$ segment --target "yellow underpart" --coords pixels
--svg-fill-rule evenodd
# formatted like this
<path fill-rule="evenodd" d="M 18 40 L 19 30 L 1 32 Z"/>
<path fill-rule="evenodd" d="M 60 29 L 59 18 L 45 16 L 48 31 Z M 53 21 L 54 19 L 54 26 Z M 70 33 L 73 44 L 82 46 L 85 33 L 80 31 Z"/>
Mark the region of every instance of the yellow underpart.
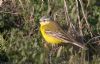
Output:
<path fill-rule="evenodd" d="M 60 31 L 59 30 L 58 28 L 55 24 L 55 23 L 50 22 L 48 23 L 41 24 L 40 29 L 40 30 L 42 34 L 42 35 L 47 42 L 53 44 L 57 44 L 62 43 L 62 40 L 52 36 L 47 34 L 46 32 L 45 34 L 46 30 L 50 30 L 54 32 Z"/>

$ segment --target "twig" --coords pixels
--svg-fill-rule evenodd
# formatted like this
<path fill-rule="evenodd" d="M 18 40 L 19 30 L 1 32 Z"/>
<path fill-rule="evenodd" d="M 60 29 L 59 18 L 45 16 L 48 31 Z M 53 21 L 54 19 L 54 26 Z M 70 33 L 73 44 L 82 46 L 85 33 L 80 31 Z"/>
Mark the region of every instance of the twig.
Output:
<path fill-rule="evenodd" d="M 81 36 L 83 36 L 82 27 L 82 25 L 80 19 L 79 9 L 79 5 L 78 0 L 76 0 L 76 7 L 78 18 L 79 30 Z M 81 37 L 82 43 L 83 41 L 83 37 Z"/>
<path fill-rule="evenodd" d="M 92 41 L 92 40 L 100 37 L 100 36 L 98 36 L 91 38 L 87 43 L 87 44 Z"/>
<path fill-rule="evenodd" d="M 87 18 L 84 11 L 83 4 L 81 0 L 79 0 L 81 8 L 83 15 L 83 16 L 85 20 L 89 31 L 91 36 L 92 36 L 92 33 L 90 29 L 90 25 L 88 23 Z"/>
<path fill-rule="evenodd" d="M 67 22 L 72 30 L 73 30 L 74 34 L 74 35 L 79 36 L 80 36 L 76 30 L 75 27 L 72 22 L 68 14 L 68 7 L 65 0 L 64 1 L 64 5 L 65 13 L 66 19 L 65 17 L 66 21 L 69 21 Z"/>
<path fill-rule="evenodd" d="M 21 13 L 16 13 L 10 12 L 0 11 L 0 13 L 10 14 L 19 15 Z"/>
<path fill-rule="evenodd" d="M 65 14 L 66 18 L 65 18 L 67 22 L 68 20 L 68 23 L 70 23 L 70 19 L 68 13 L 68 7 L 65 0 L 64 0 L 64 4 Z"/>

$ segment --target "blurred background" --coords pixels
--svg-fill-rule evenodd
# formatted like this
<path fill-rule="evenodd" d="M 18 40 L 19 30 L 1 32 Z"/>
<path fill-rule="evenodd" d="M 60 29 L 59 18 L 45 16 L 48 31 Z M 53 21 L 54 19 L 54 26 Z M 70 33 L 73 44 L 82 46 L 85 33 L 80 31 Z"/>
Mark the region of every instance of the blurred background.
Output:
<path fill-rule="evenodd" d="M 100 0 L 0 0 L 0 64 L 6 63 L 15 64 L 54 64 L 94 64 L 100 64 Z M 55 48 L 57 50 L 52 50 L 52 47 L 47 45 L 43 38 L 42 39 L 41 34 L 39 30 L 39 19 L 45 15 L 51 15 L 55 21 L 56 19 L 59 24 L 60 24 L 64 31 L 66 31 L 70 33 L 71 35 L 74 31 L 74 37 L 82 42 L 84 42 L 89 49 L 85 51 L 80 49 L 78 51 L 74 51 L 74 47 L 69 45 L 57 47 L 57 49 Z"/>

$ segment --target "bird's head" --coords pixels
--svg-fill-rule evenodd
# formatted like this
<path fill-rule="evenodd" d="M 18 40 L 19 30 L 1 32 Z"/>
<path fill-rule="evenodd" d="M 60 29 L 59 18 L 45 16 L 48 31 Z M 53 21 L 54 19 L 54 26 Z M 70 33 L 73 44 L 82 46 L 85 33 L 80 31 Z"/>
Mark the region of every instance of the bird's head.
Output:
<path fill-rule="evenodd" d="M 42 25 L 49 24 L 52 20 L 53 19 L 49 16 L 44 16 L 40 18 L 40 24 Z"/>

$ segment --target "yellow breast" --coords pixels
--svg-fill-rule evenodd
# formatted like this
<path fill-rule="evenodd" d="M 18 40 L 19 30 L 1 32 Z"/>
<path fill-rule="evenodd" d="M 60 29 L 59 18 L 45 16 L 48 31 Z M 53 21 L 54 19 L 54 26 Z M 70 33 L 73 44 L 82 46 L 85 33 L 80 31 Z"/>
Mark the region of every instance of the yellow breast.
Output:
<path fill-rule="evenodd" d="M 58 44 L 62 42 L 63 41 L 59 39 L 45 33 L 46 31 L 46 29 L 48 29 L 55 32 L 55 31 L 59 31 L 58 30 L 57 28 L 54 24 L 50 23 L 46 25 L 41 26 L 43 25 L 40 26 L 40 30 L 42 34 L 42 35 L 47 42 L 53 44 Z"/>

